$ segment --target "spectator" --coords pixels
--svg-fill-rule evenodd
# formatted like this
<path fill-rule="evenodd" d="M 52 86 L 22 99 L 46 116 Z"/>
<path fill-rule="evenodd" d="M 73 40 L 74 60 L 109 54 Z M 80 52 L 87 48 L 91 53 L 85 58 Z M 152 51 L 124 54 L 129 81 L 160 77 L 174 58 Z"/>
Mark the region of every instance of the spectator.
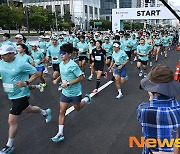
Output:
<path fill-rule="evenodd" d="M 152 93 L 153 97 L 152 101 L 144 102 L 139 105 L 138 110 L 138 120 L 142 127 L 142 132 L 145 138 L 145 140 L 149 138 L 153 138 L 155 139 L 159 138 L 162 142 L 165 138 L 166 139 L 170 142 L 171 138 L 176 138 L 176 131 L 179 126 L 180 128 L 180 101 L 179 101 L 174 98 L 180 94 L 180 82 L 175 81 L 173 78 L 173 71 L 168 68 L 168 67 L 160 65 L 156 65 L 158 66 L 153 67 L 147 77 L 141 80 L 141 87 L 145 90 Z M 157 146 L 153 148 L 149 148 L 145 146 L 143 150 L 143 154 L 147 154 L 157 152 L 173 152 L 173 147 L 167 147 L 166 145 L 163 147 L 159 147 L 157 144 Z M 173 135 L 170 133 L 175 132 Z"/>

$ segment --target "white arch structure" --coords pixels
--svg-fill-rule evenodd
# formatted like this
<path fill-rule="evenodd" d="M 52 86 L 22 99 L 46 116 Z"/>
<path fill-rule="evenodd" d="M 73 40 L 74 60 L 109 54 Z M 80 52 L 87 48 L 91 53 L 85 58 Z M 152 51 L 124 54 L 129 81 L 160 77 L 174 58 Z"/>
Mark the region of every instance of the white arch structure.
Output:
<path fill-rule="evenodd" d="M 112 9 L 112 30 L 114 31 L 123 29 L 122 28 L 123 20 L 141 20 L 158 19 L 176 19 L 176 17 L 165 7 L 148 7 L 146 8 L 128 8 Z M 173 7 L 178 15 L 180 15 L 180 6 L 176 6 L 174 7 Z"/>

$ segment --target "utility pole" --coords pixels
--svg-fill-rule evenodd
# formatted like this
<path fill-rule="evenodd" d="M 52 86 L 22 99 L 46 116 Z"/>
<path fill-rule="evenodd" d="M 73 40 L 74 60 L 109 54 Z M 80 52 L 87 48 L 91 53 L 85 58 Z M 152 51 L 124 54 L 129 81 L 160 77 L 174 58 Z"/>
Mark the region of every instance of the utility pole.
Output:
<path fill-rule="evenodd" d="M 29 17 L 28 13 L 29 15 L 28 11 L 28 7 L 27 6 L 23 7 L 25 8 L 25 13 L 26 19 L 27 29 L 28 33 L 30 33 L 29 24 L 29 19 L 28 15 Z"/>

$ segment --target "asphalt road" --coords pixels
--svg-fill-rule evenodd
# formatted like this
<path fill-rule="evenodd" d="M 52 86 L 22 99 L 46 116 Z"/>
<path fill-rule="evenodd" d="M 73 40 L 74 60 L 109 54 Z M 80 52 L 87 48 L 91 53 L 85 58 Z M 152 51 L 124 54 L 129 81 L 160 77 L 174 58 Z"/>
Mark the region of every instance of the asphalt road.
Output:
<path fill-rule="evenodd" d="M 51 108 L 53 112 L 52 115 L 52 121 L 46 125 L 44 118 L 40 115 L 36 115 L 23 113 L 20 117 L 19 122 L 19 130 L 14 144 L 15 148 L 14 154 L 140 154 L 142 150 L 137 148 L 138 147 L 129 148 L 129 137 L 134 136 L 140 139 L 142 135 L 140 126 L 137 120 L 137 108 L 140 103 L 148 100 L 147 92 L 140 90 L 139 89 L 140 76 L 139 78 L 135 63 L 127 65 L 129 79 L 126 84 L 122 87 L 123 97 L 118 100 L 115 99 L 117 92 L 114 83 L 111 84 L 100 92 L 99 94 L 94 96 L 92 104 L 86 106 L 79 112 L 74 111 L 67 115 L 64 129 L 65 141 L 58 143 L 51 143 L 50 138 L 57 134 L 58 128 L 59 100 L 60 94 L 57 90 L 57 85 L 52 85 L 52 68 L 49 69 L 49 74 L 45 77 L 47 82 L 47 86 L 43 94 L 36 90 L 31 91 L 31 96 L 30 101 L 32 105 L 37 105 L 43 108 Z M 3 147 L 7 143 L 8 125 L 7 121 L 9 110 L 11 107 L 11 102 L 8 100 L 6 95 L 3 91 L 2 85 L 0 80 L 0 147 Z M 167 59 L 161 56 L 158 63 L 165 64 L 174 70 L 180 57 L 180 52 L 173 50 L 171 50 Z M 90 93 L 95 87 L 96 81 L 95 76 L 92 82 L 87 81 L 89 70 L 87 66 L 86 77 L 82 82 L 83 94 Z M 107 80 L 103 79 L 101 85 L 107 83 L 111 78 L 110 76 Z M 35 83 L 39 83 L 38 79 Z"/>

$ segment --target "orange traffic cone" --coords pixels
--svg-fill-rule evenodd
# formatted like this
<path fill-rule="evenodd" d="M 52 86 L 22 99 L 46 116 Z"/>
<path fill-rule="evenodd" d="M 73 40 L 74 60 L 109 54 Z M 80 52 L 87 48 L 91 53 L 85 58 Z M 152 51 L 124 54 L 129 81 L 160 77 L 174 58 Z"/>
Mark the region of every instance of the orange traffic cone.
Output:
<path fill-rule="evenodd" d="M 176 71 L 174 75 L 174 80 L 179 81 L 180 83 L 180 59 L 179 62 L 176 68 Z"/>
<path fill-rule="evenodd" d="M 180 51 L 180 41 L 177 46 L 176 51 Z"/>

